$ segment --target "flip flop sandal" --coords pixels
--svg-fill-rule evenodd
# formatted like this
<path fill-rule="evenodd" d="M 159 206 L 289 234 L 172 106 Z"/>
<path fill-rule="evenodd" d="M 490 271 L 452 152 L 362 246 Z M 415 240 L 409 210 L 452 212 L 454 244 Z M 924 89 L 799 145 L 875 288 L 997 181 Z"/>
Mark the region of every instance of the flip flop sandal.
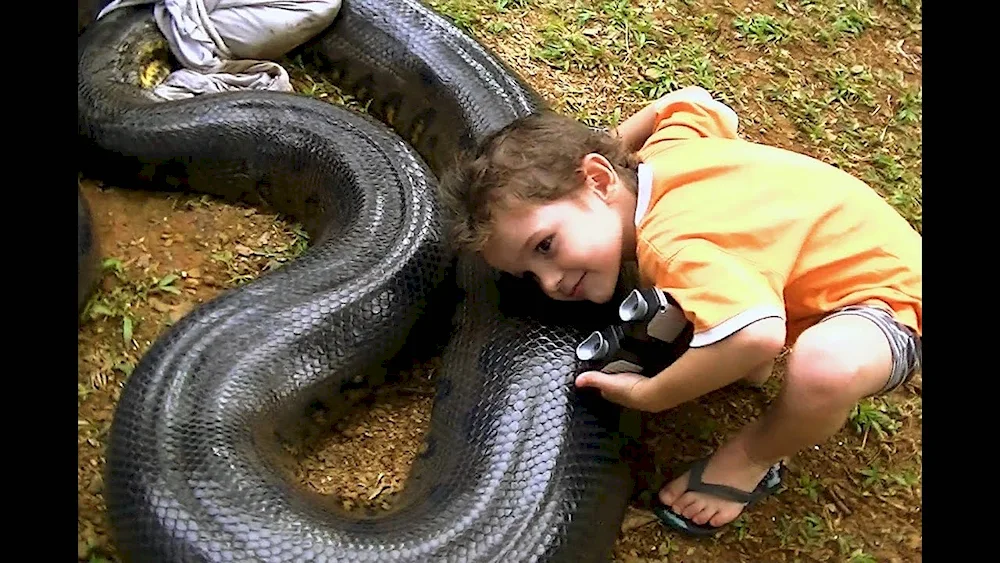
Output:
<path fill-rule="evenodd" d="M 782 461 L 776 464 L 770 468 L 764 477 L 752 492 L 748 492 L 725 485 L 704 483 L 701 478 L 709 458 L 704 458 L 691 465 L 687 491 L 704 493 L 728 500 L 745 504 L 744 510 L 752 506 L 778 489 L 782 482 L 781 475 Z M 653 512 L 664 525 L 695 536 L 712 536 L 729 524 L 718 527 L 698 524 L 682 516 L 657 500 Z"/>

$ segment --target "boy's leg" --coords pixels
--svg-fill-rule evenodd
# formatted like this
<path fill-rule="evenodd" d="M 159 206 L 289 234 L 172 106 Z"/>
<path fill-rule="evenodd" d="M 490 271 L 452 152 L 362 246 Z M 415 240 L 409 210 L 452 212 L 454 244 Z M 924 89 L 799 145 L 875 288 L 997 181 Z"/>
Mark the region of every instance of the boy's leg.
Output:
<path fill-rule="evenodd" d="M 761 387 L 771 377 L 775 361 L 773 359 L 752 370 L 741 380 L 745 383 L 753 387 Z"/>
<path fill-rule="evenodd" d="M 802 334 L 793 348 L 787 362 L 787 376 L 782 390 L 774 405 L 759 420 L 749 424 L 713 455 L 702 476 L 703 483 L 728 485 L 748 492 L 754 490 L 773 464 L 806 448 L 825 441 L 843 426 L 854 404 L 864 397 L 893 390 L 920 368 L 922 352 L 919 341 L 892 320 L 885 312 L 865 307 L 848 307 L 828 317 Z M 660 500 L 679 514 L 701 525 L 721 526 L 735 519 L 744 508 L 743 504 L 703 493 L 686 491 L 689 476 L 685 473 L 660 490 Z"/>

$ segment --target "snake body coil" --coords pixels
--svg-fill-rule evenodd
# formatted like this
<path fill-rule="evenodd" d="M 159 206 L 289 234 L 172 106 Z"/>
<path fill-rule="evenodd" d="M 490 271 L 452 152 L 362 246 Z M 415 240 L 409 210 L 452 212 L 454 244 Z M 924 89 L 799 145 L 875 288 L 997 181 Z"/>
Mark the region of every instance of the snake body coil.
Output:
<path fill-rule="evenodd" d="M 586 306 L 550 303 L 528 287 L 495 275 L 470 257 L 453 262 L 447 251 L 435 191 L 439 174 L 459 151 L 517 118 L 543 108 L 538 96 L 476 42 L 415 0 L 346 0 L 333 26 L 306 48 L 349 90 L 371 99 L 371 113 L 392 124 L 395 132 L 371 117 L 302 96 L 269 92 L 228 93 L 172 102 L 159 102 L 136 84 L 143 58 L 161 38 L 148 7 L 118 9 L 90 26 L 80 37 L 78 56 L 79 131 L 89 162 L 105 175 L 145 178 L 147 188 L 179 183 L 187 189 L 267 205 L 304 223 L 313 243 L 298 259 L 194 310 L 158 339 L 132 373 L 118 403 L 107 452 L 106 500 L 119 552 L 135 561 L 574 561 L 607 560 L 632 486 L 621 456 L 617 407 L 571 386 L 578 368 L 573 347 L 590 330 L 609 321 Z M 293 438 L 304 411 L 318 399 L 336 409 L 344 388 L 378 381 L 384 365 L 413 339 L 427 317 L 451 320 L 448 332 L 430 333 L 446 342 L 425 453 L 419 456 L 392 511 L 359 517 L 291 483 L 279 441 Z M 439 296 L 450 287 L 460 305 Z"/>

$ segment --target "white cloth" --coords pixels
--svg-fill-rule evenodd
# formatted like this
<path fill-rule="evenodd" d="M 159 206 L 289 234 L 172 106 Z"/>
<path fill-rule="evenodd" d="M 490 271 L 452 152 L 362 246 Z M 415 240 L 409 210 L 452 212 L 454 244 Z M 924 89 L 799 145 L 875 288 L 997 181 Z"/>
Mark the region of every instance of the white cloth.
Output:
<path fill-rule="evenodd" d="M 307 41 L 330 25 L 340 10 L 342 0 L 113 0 L 98 14 L 97 20 L 116 8 L 153 3 L 155 21 L 169 43 L 171 51 L 184 68 L 171 73 L 165 81 L 153 90 L 156 95 L 169 100 L 187 98 L 204 93 L 251 89 L 286 91 L 292 90 L 287 71 L 278 64 L 267 59 L 275 59 Z"/>

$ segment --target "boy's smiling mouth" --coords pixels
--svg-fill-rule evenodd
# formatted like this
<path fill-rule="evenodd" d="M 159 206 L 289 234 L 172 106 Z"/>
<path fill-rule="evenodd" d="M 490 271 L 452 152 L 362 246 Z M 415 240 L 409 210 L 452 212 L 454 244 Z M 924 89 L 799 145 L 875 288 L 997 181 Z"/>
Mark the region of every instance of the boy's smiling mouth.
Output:
<path fill-rule="evenodd" d="M 569 293 L 570 298 L 575 298 L 579 297 L 582 292 L 582 282 L 586 274 L 583 274 L 577 282 L 572 288 L 570 294 Z"/>

